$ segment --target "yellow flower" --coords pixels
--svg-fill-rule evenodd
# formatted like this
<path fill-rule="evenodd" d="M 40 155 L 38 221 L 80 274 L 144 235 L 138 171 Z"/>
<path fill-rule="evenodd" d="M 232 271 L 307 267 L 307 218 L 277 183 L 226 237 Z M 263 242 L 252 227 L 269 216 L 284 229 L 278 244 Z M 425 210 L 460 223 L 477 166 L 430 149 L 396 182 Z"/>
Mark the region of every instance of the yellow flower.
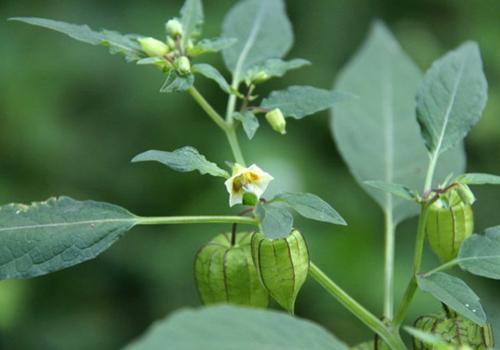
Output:
<path fill-rule="evenodd" d="M 261 169 L 261 168 L 254 164 L 247 168 L 235 163 L 233 170 L 233 174 L 225 183 L 226 188 L 230 196 L 229 200 L 229 204 L 231 207 L 235 205 L 243 202 L 243 195 L 246 193 L 252 193 L 259 199 L 265 191 L 270 182 L 274 179 L 271 175 Z"/>

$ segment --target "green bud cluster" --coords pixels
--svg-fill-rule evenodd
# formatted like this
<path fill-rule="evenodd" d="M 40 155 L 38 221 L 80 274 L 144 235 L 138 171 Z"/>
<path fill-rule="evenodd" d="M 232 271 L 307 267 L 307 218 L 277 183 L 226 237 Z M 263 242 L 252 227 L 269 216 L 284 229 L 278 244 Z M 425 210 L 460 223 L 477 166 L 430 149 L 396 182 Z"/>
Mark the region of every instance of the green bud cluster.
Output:
<path fill-rule="evenodd" d="M 452 311 L 449 311 L 421 317 L 416 320 L 414 326 L 418 329 L 438 336 L 444 341 L 450 345 L 448 349 L 467 349 L 486 350 L 492 348 L 494 344 L 492 333 L 491 325 L 480 326 L 469 320 L 459 315 Z M 414 350 L 440 350 L 433 346 L 425 343 L 418 339 L 414 339 Z"/>
<path fill-rule="evenodd" d="M 456 257 L 463 242 L 472 234 L 474 229 L 472 205 L 474 197 L 470 189 L 465 185 L 461 185 L 457 188 L 453 188 L 446 192 L 439 195 L 439 198 L 432 203 L 429 210 L 425 228 L 428 241 L 435 254 L 440 258 L 442 262 L 448 262 Z"/>

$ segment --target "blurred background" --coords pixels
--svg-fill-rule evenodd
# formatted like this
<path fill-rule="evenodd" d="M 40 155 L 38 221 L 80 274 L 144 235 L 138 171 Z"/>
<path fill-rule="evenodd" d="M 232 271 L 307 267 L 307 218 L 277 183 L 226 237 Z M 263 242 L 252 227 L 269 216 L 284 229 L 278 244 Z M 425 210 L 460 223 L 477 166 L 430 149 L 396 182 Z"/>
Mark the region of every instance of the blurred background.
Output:
<path fill-rule="evenodd" d="M 149 149 L 172 150 L 184 145 L 193 145 L 210 159 L 221 163 L 231 158 L 225 138 L 186 94 L 159 94 L 163 78 L 155 69 L 127 64 L 119 57 L 109 55 L 105 48 L 88 46 L 56 33 L 4 20 L 12 16 L 40 16 L 121 31 L 163 37 L 163 22 L 177 14 L 183 0 L 157 1 L 130 1 L 0 0 L 0 202 L 31 202 L 63 194 L 80 199 L 94 199 L 118 204 L 140 215 L 228 214 L 227 195 L 219 179 L 194 173 L 180 174 L 154 163 L 130 164 L 132 156 Z M 217 233 L 231 229 L 227 226 L 167 226 L 136 228 L 96 260 L 34 280 L 0 282 L 0 349 L 116 349 L 143 332 L 153 322 L 182 307 L 199 305 L 192 276 L 193 258 L 197 250 Z M 489 101 L 483 118 L 467 139 L 468 171 L 500 173 L 500 21 L 500 0 L 438 0 L 313 0 L 309 1 L 287 0 L 288 11 L 295 28 L 296 44 L 289 57 L 302 57 L 315 64 L 264 85 L 260 94 L 292 84 L 307 84 L 330 89 L 338 72 L 360 45 L 373 19 L 383 19 L 418 65 L 425 70 L 434 59 L 468 39 L 479 41 L 489 84 Z M 345 228 L 296 219 L 309 243 L 312 257 L 333 279 L 376 314 L 382 314 L 383 224 L 381 211 L 354 181 L 340 157 L 328 128 L 327 111 L 301 122 L 289 122 L 287 138 L 279 136 L 264 124 L 251 144 L 241 137 L 248 161 L 256 162 L 280 180 L 280 188 L 317 193 L 335 206 L 350 224 Z M 351 345 L 372 338 L 372 334 L 310 279 L 298 298 L 297 314 L 322 324 Z M 397 236 L 396 301 L 401 297 L 409 275 L 416 222 L 413 218 L 400 225 Z M 500 188 L 482 187 L 475 191 L 479 199 L 475 207 L 477 232 L 499 223 Z M 464 276 L 470 285 L 477 291 L 500 339 L 500 282 Z M 224 15 L 235 1 L 217 0 L 206 6 L 206 36 L 218 36 Z M 212 82 L 199 78 L 196 85 L 220 111 L 225 107 L 225 97 Z M 408 320 L 440 308 L 436 302 L 420 292 Z M 207 56 L 208 61 L 223 70 L 220 56 Z M 438 264 L 434 256 L 426 252 L 427 268 Z"/>

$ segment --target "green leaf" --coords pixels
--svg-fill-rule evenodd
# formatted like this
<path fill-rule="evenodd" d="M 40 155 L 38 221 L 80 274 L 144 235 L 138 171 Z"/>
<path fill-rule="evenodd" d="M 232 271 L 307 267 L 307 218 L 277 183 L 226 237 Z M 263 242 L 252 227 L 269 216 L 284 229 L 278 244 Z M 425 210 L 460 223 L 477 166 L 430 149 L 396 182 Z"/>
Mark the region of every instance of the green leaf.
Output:
<path fill-rule="evenodd" d="M 482 61 L 477 43 L 467 42 L 455 50 L 450 52 L 432 64 L 431 68 L 426 73 L 417 93 L 417 117 L 425 143 L 429 151 L 434 154 L 440 154 L 461 142 L 468 132 L 479 120 L 486 103 L 487 95 L 487 83 L 483 72 Z"/>
<path fill-rule="evenodd" d="M 471 185 L 481 185 L 485 184 L 498 185 L 500 184 L 500 176 L 490 174 L 478 173 L 469 173 L 461 175 L 454 181 L 464 184 Z"/>
<path fill-rule="evenodd" d="M 0 207 L 0 279 L 18 279 L 31 278 L 43 275 L 75 265 L 94 258 L 107 249 L 127 231 L 131 229 L 137 222 L 136 217 L 125 209 L 111 204 L 91 201 L 77 201 L 68 197 L 50 198 L 44 202 L 35 202 L 30 205 L 14 204 L 5 205 Z"/>
<path fill-rule="evenodd" d="M 216 163 L 210 162 L 194 148 L 189 146 L 186 146 L 179 149 L 169 152 L 154 150 L 150 150 L 135 156 L 132 160 L 132 162 L 154 161 L 159 162 L 167 166 L 176 171 L 185 172 L 197 171 L 202 174 L 207 174 L 226 178 L 230 176 L 226 171 L 218 167 Z"/>
<path fill-rule="evenodd" d="M 312 64 L 308 61 L 303 59 L 293 59 L 289 61 L 285 61 L 281 59 L 272 58 L 267 60 L 263 63 L 255 66 L 250 69 L 244 74 L 244 79 L 248 85 L 254 76 L 258 73 L 266 75 L 268 77 L 267 79 L 275 77 L 283 77 L 288 71 L 300 68 L 307 65 Z"/>
<path fill-rule="evenodd" d="M 256 115 L 249 111 L 245 111 L 242 113 L 238 113 L 238 112 L 233 114 L 234 119 L 239 120 L 242 124 L 244 130 L 248 138 L 251 139 L 253 138 L 256 132 L 260 125 Z"/>
<path fill-rule="evenodd" d="M 271 93 L 269 97 L 265 98 L 261 103 L 261 107 L 271 110 L 276 108 L 280 108 L 285 117 L 291 117 L 296 119 L 300 119 L 307 116 L 330 108 L 338 102 L 346 99 L 347 95 L 309 86 L 292 86 L 285 90 L 275 91 Z"/>
<path fill-rule="evenodd" d="M 234 38 L 224 38 L 220 37 L 220 38 L 207 39 L 203 39 L 196 43 L 194 47 L 187 50 L 190 56 L 195 56 L 201 55 L 207 53 L 214 53 L 230 47 L 234 45 L 238 40 Z"/>
<path fill-rule="evenodd" d="M 415 95 L 421 79 L 421 73 L 418 68 L 401 48 L 388 29 L 378 21 L 372 27 L 364 43 L 340 74 L 335 86 L 336 90 L 349 92 L 359 97 L 334 106 L 330 125 L 338 148 L 355 179 L 382 208 L 384 212 L 391 213 L 396 224 L 418 213 L 419 207 L 414 203 L 366 185 L 364 181 L 380 181 L 386 183 L 397 183 L 412 189 L 422 189 L 429 161 L 428 153 L 421 138 L 415 112 Z M 438 165 L 435 185 L 451 172 L 462 173 L 465 166 L 465 155 L 461 146 L 443 154 Z"/>
<path fill-rule="evenodd" d="M 336 210 L 332 208 L 329 204 L 316 195 L 309 193 L 297 193 L 285 192 L 275 196 L 272 201 L 285 202 L 290 207 L 297 211 L 302 216 L 310 219 L 340 225 L 348 225 Z"/>
<path fill-rule="evenodd" d="M 201 0 L 186 0 L 180 12 L 181 14 L 181 21 L 183 28 L 184 33 L 183 38 L 183 46 L 187 48 L 187 43 L 190 38 L 194 37 L 198 37 L 201 33 L 201 28 L 203 24 L 204 20 L 203 6 Z"/>
<path fill-rule="evenodd" d="M 473 274 L 494 279 L 500 279 L 500 225 L 486 230 L 484 235 L 475 234 L 469 237 L 462 245 L 458 257 L 458 261 L 461 268 Z"/>
<path fill-rule="evenodd" d="M 382 181 L 365 181 L 364 183 L 369 186 L 394 195 L 407 200 L 415 202 L 419 196 L 417 191 L 412 190 L 405 186 L 400 184 L 390 183 L 386 183 Z"/>
<path fill-rule="evenodd" d="M 193 86 L 195 79 L 193 74 L 186 75 L 182 75 L 178 74 L 175 70 L 171 70 L 168 75 L 163 85 L 160 89 L 160 92 L 165 93 L 178 92 L 182 92 L 187 90 Z"/>
<path fill-rule="evenodd" d="M 208 64 L 194 64 L 193 67 L 193 72 L 201 74 L 207 78 L 212 80 L 216 82 L 223 91 L 231 95 L 231 89 L 229 85 L 225 79 L 217 69 L 212 66 Z"/>
<path fill-rule="evenodd" d="M 293 34 L 290 22 L 286 14 L 283 0 L 244 0 L 236 4 L 229 12 L 225 19 L 223 26 L 223 37 L 230 38 L 235 38 L 238 40 L 235 45 L 223 50 L 223 57 L 226 65 L 233 74 L 235 81 L 239 82 L 243 79 L 242 75 L 252 67 L 262 63 L 271 58 L 281 58 L 288 52 L 293 43 Z"/>
<path fill-rule="evenodd" d="M 9 20 L 22 22 L 36 26 L 42 27 L 63 33 L 74 39 L 93 45 L 101 45 L 109 47 L 111 54 L 122 54 L 128 62 L 136 61 L 144 57 L 141 47 L 136 40 L 139 36 L 130 34 L 124 35 L 114 31 L 104 30 L 98 32 L 91 30 L 89 26 L 85 25 L 79 25 L 62 22 L 48 19 L 32 17 L 16 17 Z"/>
<path fill-rule="evenodd" d="M 451 308 L 464 317 L 482 326 L 486 324 L 487 319 L 478 297 L 463 281 L 456 277 L 441 272 L 437 272 L 429 275 L 418 275 L 417 278 L 418 285 L 420 289 L 431 294 L 437 299 Z"/>
<path fill-rule="evenodd" d="M 151 350 L 164 349 L 187 350 L 199 349 L 208 350 L 254 350 L 261 349 L 284 350 L 348 350 L 347 346 L 338 340 L 323 328 L 309 321 L 280 312 L 232 306 L 215 306 L 195 310 L 187 309 L 178 311 L 164 320 L 158 321 L 141 337 L 128 346 L 126 350 Z"/>
<path fill-rule="evenodd" d="M 293 224 L 293 217 L 287 209 L 270 204 L 264 204 L 258 203 L 255 207 L 254 213 L 259 222 L 260 231 L 268 238 L 272 239 L 283 238 L 288 236 L 292 230 Z"/>

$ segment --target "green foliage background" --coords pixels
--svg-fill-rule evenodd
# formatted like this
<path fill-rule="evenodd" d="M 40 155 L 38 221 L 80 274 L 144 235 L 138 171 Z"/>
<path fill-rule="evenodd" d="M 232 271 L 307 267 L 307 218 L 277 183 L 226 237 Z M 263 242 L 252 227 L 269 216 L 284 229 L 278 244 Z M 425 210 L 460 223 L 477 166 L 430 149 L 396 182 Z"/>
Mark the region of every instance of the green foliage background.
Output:
<path fill-rule="evenodd" d="M 119 204 L 140 215 L 228 214 L 227 195 L 220 180 L 195 174 L 179 174 L 155 164 L 130 164 L 131 157 L 147 149 L 169 150 L 191 144 L 212 160 L 220 163 L 231 158 L 224 136 L 185 94 L 158 94 L 164 78 L 154 69 L 125 64 L 120 58 L 109 56 L 105 49 L 87 46 L 55 33 L 5 21 L 10 16 L 37 16 L 162 37 L 164 20 L 176 15 L 183 1 L 123 1 L 0 0 L 0 203 L 43 200 L 53 195 L 65 194 L 80 199 L 94 199 Z M 151 322 L 180 307 L 199 305 L 192 276 L 193 256 L 201 245 L 229 226 L 174 226 L 135 229 L 105 254 L 91 262 L 31 281 L 0 281 L 0 349 L 114 349 L 141 333 Z M 469 38 L 479 41 L 489 82 L 489 100 L 483 119 L 467 139 L 468 170 L 500 174 L 500 51 L 498 47 L 500 2 L 493 0 L 404 1 L 385 0 L 288 0 L 288 11 L 294 25 L 296 44 L 290 57 L 304 57 L 315 64 L 266 85 L 261 93 L 292 84 L 309 84 L 329 89 L 336 75 L 362 41 L 374 17 L 386 21 L 409 54 L 424 69 L 441 54 Z M 252 142 L 242 141 L 249 162 L 256 162 L 278 179 L 272 188 L 317 193 L 334 205 L 349 223 L 347 228 L 301 220 L 297 221 L 310 246 L 312 258 L 344 288 L 378 314 L 382 312 L 383 217 L 378 207 L 356 184 L 340 158 L 329 132 L 327 112 L 303 121 L 290 121 L 286 138 L 263 127 Z M 371 334 L 312 281 L 308 281 L 299 297 L 295 313 L 317 321 L 351 344 L 371 338 Z M 396 295 L 398 301 L 409 276 L 415 221 L 410 219 L 399 227 L 397 240 Z M 477 231 L 499 223 L 500 190 L 483 186 L 475 191 L 479 200 L 475 206 Z M 500 338 L 500 282 L 467 277 L 468 282 L 479 294 Z M 223 16 L 234 0 L 206 1 L 207 36 L 217 36 Z M 212 82 L 198 78 L 200 90 L 221 110 L 226 106 L 224 96 Z M 440 306 L 429 297 L 420 293 L 410 315 L 413 319 Z M 437 258 L 427 253 L 427 266 L 437 265 Z M 222 69 L 221 57 L 211 56 L 210 61 Z"/>

